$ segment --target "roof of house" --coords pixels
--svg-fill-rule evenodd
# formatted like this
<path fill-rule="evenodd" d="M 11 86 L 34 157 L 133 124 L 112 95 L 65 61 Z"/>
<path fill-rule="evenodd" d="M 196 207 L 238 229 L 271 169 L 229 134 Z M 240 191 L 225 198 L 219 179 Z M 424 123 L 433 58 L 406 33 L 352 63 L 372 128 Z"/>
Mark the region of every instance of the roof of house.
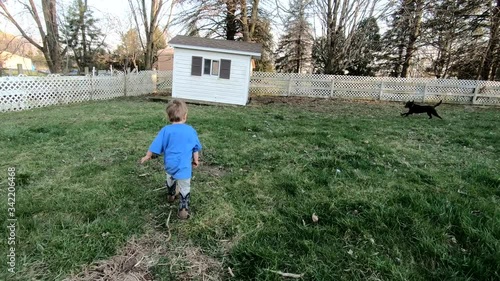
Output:
<path fill-rule="evenodd" d="M 190 47 L 194 49 L 211 49 L 228 52 L 229 53 L 233 52 L 236 53 L 244 53 L 256 56 L 260 56 L 262 48 L 262 45 L 259 43 L 253 43 L 236 41 L 204 38 L 198 37 L 184 36 L 178 35 L 170 40 L 167 44 L 174 46 L 181 46 L 189 48 Z"/>
<path fill-rule="evenodd" d="M 18 59 L 20 58 L 26 60 L 31 60 L 30 58 L 21 56 L 7 51 L 0 51 L 0 58 L 5 59 L 10 59 L 10 58 L 14 59 Z"/>

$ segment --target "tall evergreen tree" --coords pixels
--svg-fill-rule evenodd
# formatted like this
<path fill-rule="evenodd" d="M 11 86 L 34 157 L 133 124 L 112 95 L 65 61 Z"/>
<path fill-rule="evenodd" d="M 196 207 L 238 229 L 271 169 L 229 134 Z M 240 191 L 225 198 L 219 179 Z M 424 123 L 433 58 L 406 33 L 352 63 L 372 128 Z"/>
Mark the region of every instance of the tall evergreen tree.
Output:
<path fill-rule="evenodd" d="M 327 37 L 324 36 L 316 38 L 313 42 L 312 51 L 312 61 L 313 73 L 318 74 L 326 73 L 327 71 L 327 66 L 329 58 L 327 51 L 328 49 Z"/>
<path fill-rule="evenodd" d="M 478 69 L 482 56 L 482 52 L 477 52 L 484 46 L 486 42 L 481 34 L 478 35 L 477 30 L 482 30 L 484 26 L 481 14 L 485 11 L 483 1 L 484 0 L 438 0 L 431 3 L 428 7 L 422 27 L 423 33 L 421 40 L 421 44 L 426 51 L 427 56 L 430 60 L 432 64 L 427 68 L 428 72 L 437 78 L 456 77 L 465 77 L 470 79 L 477 75 L 477 69 L 473 70 L 475 64 Z"/>
<path fill-rule="evenodd" d="M 70 8 L 66 17 L 66 23 L 62 32 L 63 36 L 64 36 L 63 41 L 72 52 L 79 69 L 82 71 L 86 67 L 90 67 L 95 65 L 98 55 L 102 53 L 100 49 L 104 46 L 104 35 L 101 31 L 98 25 L 99 21 L 93 16 L 93 12 L 89 9 L 87 0 L 75 0 Z"/>
<path fill-rule="evenodd" d="M 486 50 L 484 54 L 480 68 L 478 78 L 485 80 L 494 80 L 499 63 L 500 59 L 498 55 L 500 52 L 500 0 L 496 0 L 489 3 L 488 12 L 488 20 L 489 36 L 487 45 Z"/>
<path fill-rule="evenodd" d="M 421 35 L 422 17 L 424 13 L 424 9 L 426 4 L 425 0 L 400 0 L 397 7 L 390 17 L 389 28 L 384 37 L 385 52 L 386 56 L 385 58 L 387 65 L 391 65 L 391 70 L 390 75 L 396 77 L 407 77 L 411 63 L 411 61 L 418 48 L 417 43 Z"/>
<path fill-rule="evenodd" d="M 295 73 L 310 72 L 312 69 L 312 59 L 311 55 L 313 42 L 312 28 L 306 17 L 306 9 L 309 2 L 306 0 L 294 0 L 291 4 L 289 15 L 285 25 L 286 29 L 284 35 L 279 39 L 278 46 L 276 53 L 276 69 L 280 72 L 290 72 Z"/>
<path fill-rule="evenodd" d="M 379 28 L 375 18 L 371 17 L 360 22 L 353 36 L 353 47 L 348 54 L 349 61 L 346 68 L 348 75 L 365 76 L 374 76 L 377 69 L 375 65 L 375 60 L 377 55 L 381 50 L 381 37 L 379 33 Z"/>
<path fill-rule="evenodd" d="M 273 36 L 271 32 L 271 22 L 266 17 L 262 16 L 258 18 L 257 23 L 250 23 L 251 26 L 254 26 L 254 29 L 252 33 L 252 40 L 257 43 L 262 43 L 262 54 L 261 59 L 256 61 L 256 71 L 265 71 L 269 72 L 274 69 L 273 64 L 273 51 L 274 45 L 273 40 Z M 252 21 L 252 19 L 249 20 Z"/>

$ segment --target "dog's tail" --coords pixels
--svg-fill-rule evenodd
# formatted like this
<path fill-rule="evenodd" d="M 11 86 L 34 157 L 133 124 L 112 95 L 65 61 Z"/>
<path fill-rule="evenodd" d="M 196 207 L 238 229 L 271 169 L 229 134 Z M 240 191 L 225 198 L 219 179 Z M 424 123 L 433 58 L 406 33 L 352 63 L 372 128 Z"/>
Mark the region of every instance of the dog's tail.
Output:
<path fill-rule="evenodd" d="M 433 106 L 434 108 L 438 106 L 442 103 L 442 100 L 440 100 L 437 104 Z"/>

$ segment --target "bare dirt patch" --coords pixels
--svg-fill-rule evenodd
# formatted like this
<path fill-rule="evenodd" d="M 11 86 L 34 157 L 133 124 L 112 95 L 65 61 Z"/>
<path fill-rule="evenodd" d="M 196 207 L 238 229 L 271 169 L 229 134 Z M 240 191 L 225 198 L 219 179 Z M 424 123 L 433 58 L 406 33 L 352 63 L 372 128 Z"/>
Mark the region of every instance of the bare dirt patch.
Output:
<path fill-rule="evenodd" d="M 207 163 L 201 163 L 201 165 L 197 168 L 198 170 L 198 172 L 214 177 L 219 178 L 224 176 L 227 172 L 223 167 L 219 166 L 211 165 Z"/>
<path fill-rule="evenodd" d="M 401 107 L 402 109 L 402 103 L 398 102 L 379 101 L 375 100 L 354 99 L 350 100 L 346 99 L 318 98 L 311 97 L 279 96 L 260 96 L 258 97 L 252 97 L 250 105 L 254 106 L 277 105 L 299 106 L 305 109 L 318 112 L 331 112 L 333 108 L 342 108 L 359 107 L 359 105 L 371 105 L 383 107 L 391 106 L 396 108 Z"/>

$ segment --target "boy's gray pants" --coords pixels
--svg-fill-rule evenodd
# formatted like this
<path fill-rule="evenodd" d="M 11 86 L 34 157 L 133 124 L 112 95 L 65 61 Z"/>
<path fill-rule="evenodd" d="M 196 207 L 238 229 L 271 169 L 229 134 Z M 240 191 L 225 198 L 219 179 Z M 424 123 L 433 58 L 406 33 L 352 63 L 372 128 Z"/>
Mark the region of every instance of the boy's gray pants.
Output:
<path fill-rule="evenodd" d="M 166 172 L 167 180 L 167 184 L 168 186 L 172 186 L 176 181 L 177 183 L 178 188 L 179 186 L 180 194 L 184 197 L 190 193 L 190 178 L 188 179 L 174 180 L 174 178 L 170 175 L 167 173 Z"/>

